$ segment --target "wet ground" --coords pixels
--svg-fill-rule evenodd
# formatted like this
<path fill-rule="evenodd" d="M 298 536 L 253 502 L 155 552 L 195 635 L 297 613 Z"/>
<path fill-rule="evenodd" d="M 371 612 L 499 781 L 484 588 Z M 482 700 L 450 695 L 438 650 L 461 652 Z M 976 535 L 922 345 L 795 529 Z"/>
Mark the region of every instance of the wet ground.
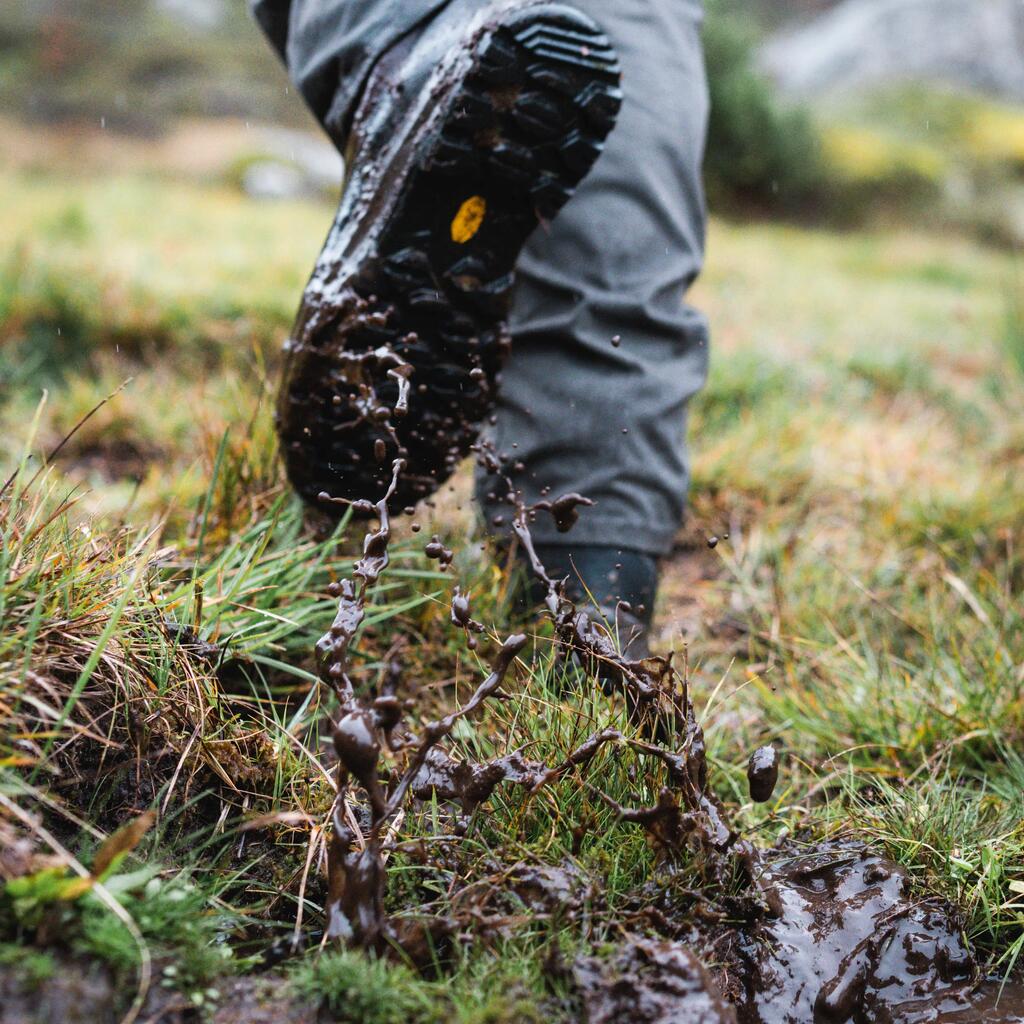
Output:
<path fill-rule="evenodd" d="M 859 843 L 828 843 L 816 847 L 775 850 L 763 855 L 757 881 L 767 905 L 766 915 L 738 939 L 733 975 L 739 990 L 735 1002 L 739 1022 L 791 1024 L 850 1021 L 859 1024 L 923 1024 L 927 1022 L 1024 1021 L 1024 988 L 979 979 L 979 967 L 963 939 L 956 913 L 944 902 L 915 896 L 907 872 Z"/>
<path fill-rule="evenodd" d="M 39 985 L 26 984 L 13 969 L 0 968 L 0 1024 L 119 1024 L 123 1019 L 125 993 L 105 968 L 79 960 L 61 960 L 58 974 Z M 182 995 L 159 986 L 152 988 L 137 1019 L 144 1024 L 322 1024 L 327 1020 L 315 1004 L 297 999 L 289 993 L 282 978 L 233 978 L 216 987 L 216 999 L 208 999 L 205 1006 L 198 1007 Z"/>

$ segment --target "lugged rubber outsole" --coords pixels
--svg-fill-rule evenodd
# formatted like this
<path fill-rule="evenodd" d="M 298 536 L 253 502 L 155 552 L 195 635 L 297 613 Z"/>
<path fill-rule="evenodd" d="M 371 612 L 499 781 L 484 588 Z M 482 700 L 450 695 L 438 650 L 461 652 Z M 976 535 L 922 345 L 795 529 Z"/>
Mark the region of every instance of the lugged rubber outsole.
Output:
<path fill-rule="evenodd" d="M 352 307 L 333 318 L 346 324 L 340 344 L 297 343 L 290 354 L 277 414 L 283 452 L 293 486 L 313 503 L 323 491 L 335 498 L 359 499 L 378 495 L 390 477 L 390 460 L 401 454 L 408 464 L 392 503 L 396 511 L 433 493 L 468 452 L 495 400 L 496 379 L 507 344 L 505 323 L 519 250 L 539 223 L 555 217 L 599 155 L 621 105 L 618 58 L 603 31 L 583 14 L 554 3 L 516 8 L 476 39 L 472 56 L 433 129 L 410 141 L 416 152 L 372 252 L 346 271 L 345 291 Z M 392 361 L 364 358 L 353 373 L 353 359 L 378 350 L 384 345 L 412 366 L 409 412 L 388 430 L 385 408 L 394 407 L 399 392 Z M 369 382 L 379 407 L 368 411 L 366 387 Z"/>

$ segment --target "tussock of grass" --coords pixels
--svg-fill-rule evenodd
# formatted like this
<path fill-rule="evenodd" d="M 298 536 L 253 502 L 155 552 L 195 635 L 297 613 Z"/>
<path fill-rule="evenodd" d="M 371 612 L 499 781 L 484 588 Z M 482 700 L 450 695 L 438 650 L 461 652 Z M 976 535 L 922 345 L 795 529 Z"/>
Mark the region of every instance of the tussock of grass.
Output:
<path fill-rule="evenodd" d="M 442 1020 L 441 1009 L 408 968 L 365 956 L 357 952 L 342 951 L 327 953 L 309 962 L 294 974 L 292 982 L 298 996 L 322 1001 L 338 1021 L 347 1024 L 402 1024 L 407 1021 L 425 1022 Z"/>

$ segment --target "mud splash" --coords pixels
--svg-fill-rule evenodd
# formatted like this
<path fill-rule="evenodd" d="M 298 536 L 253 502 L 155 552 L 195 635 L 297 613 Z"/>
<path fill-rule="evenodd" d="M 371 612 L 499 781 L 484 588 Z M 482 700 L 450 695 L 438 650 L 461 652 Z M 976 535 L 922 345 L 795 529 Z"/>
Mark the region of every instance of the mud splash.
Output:
<path fill-rule="evenodd" d="M 613 959 L 580 958 L 571 972 L 586 1020 L 594 1024 L 617 1021 L 735 1024 L 954 1024 L 971 1021 L 1024 1022 L 1024 989 L 984 981 L 948 905 L 914 899 L 906 872 L 863 847 L 850 843 L 760 851 L 735 831 L 709 787 L 704 737 L 690 700 L 687 681 L 667 658 L 629 659 L 620 653 L 607 626 L 567 597 L 568 579 L 552 579 L 536 553 L 528 523 L 541 511 L 552 513 L 559 530 L 569 530 L 589 501 L 576 493 L 524 506 L 494 453 L 478 444 L 478 460 L 505 483 L 513 530 L 540 587 L 557 646 L 606 692 L 619 694 L 641 739 L 611 728 L 592 733 L 555 766 L 529 759 L 521 750 L 480 762 L 457 759 L 442 745 L 458 722 L 504 694 L 513 664 L 528 641 L 523 634 L 509 636 L 492 656 L 489 673 L 464 705 L 442 718 L 411 728 L 403 723 L 408 706 L 396 696 L 398 669 L 391 669 L 380 696 L 359 696 L 349 674 L 349 652 L 363 620 L 367 593 L 389 566 L 390 506 L 407 463 L 394 459 L 390 484 L 380 501 L 335 499 L 378 524 L 367 533 L 352 578 L 331 586 L 338 605 L 334 623 L 316 647 L 320 678 L 338 700 L 332 741 L 338 760 L 328 860 L 327 938 L 380 953 L 398 949 L 415 963 L 434 963 L 445 937 L 474 926 L 472 899 L 465 915 L 389 918 L 384 905 L 388 856 L 400 845 L 401 820 L 411 805 L 434 800 L 453 809 L 439 820 L 455 842 L 466 833 L 471 815 L 503 784 L 520 787 L 526 800 L 590 762 L 603 749 L 626 751 L 662 764 L 666 783 L 651 806 L 627 806 L 588 780 L 582 784 L 620 818 L 644 829 L 661 865 L 671 872 L 685 863 L 690 878 L 697 873 L 708 912 L 680 925 L 652 903 L 646 920 L 668 940 L 626 933 Z M 534 912 L 551 914 L 573 905 L 582 883 L 575 868 L 520 864 L 497 872 L 505 891 Z M 747 771 L 751 800 L 771 800 L 779 778 L 779 753 L 766 745 L 752 754 Z M 472 617 L 469 596 L 454 586 L 449 617 L 473 648 L 486 629 Z M 368 387 L 361 404 L 390 437 L 389 411 Z M 435 535 L 424 552 L 448 570 L 455 556 Z M 693 949 L 715 949 L 722 994 Z M 389 364 L 388 353 L 376 351 L 372 359 Z"/>
<path fill-rule="evenodd" d="M 950 1024 L 969 1021 L 1014 1022 L 1024 1020 L 1024 988 L 978 981 L 978 965 L 964 941 L 951 908 L 936 900 L 914 899 L 906 871 L 857 843 L 831 843 L 807 850 L 777 850 L 762 854 L 757 882 L 769 909 L 765 917 L 745 933 L 737 951 L 743 988 L 736 1000 L 738 1021 L 789 1024 L 850 1021 L 859 1024 Z"/>

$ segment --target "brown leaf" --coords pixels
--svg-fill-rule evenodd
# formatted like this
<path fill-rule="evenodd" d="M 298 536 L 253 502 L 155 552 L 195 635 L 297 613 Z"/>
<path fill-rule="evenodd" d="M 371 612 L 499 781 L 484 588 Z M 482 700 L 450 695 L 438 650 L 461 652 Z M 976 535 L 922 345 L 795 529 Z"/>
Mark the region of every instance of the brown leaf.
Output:
<path fill-rule="evenodd" d="M 116 859 L 132 852 L 157 819 L 155 811 L 149 810 L 126 824 L 108 837 L 100 847 L 94 859 L 91 871 L 93 878 L 101 878 L 113 865 Z"/>

